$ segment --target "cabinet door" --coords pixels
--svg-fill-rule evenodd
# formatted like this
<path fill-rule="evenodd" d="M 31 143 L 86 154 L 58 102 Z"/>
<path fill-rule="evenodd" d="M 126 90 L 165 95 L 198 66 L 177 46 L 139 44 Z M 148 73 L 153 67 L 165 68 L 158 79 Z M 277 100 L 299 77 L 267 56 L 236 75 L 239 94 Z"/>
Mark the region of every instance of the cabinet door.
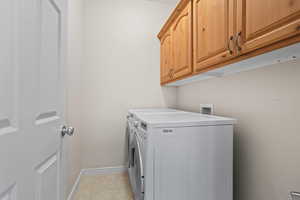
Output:
<path fill-rule="evenodd" d="M 283 40 L 300 33 L 300 0 L 237 0 L 238 16 L 239 39 L 238 41 L 240 48 L 240 53 L 245 53 L 261 48 L 279 41 Z"/>
<path fill-rule="evenodd" d="M 172 76 L 171 77 L 172 60 L 172 40 L 171 36 L 170 31 L 169 31 L 165 33 L 161 40 L 161 60 L 160 58 L 161 64 L 161 83 L 164 83 L 170 80 L 171 80 Z"/>
<path fill-rule="evenodd" d="M 173 64 L 174 68 L 171 69 L 172 73 L 172 75 L 175 79 L 189 74 L 192 73 L 192 17 L 192 7 L 191 0 L 183 10 L 179 11 L 180 13 L 176 19 L 175 20 L 172 27 L 172 40 Z"/>
<path fill-rule="evenodd" d="M 215 64 L 223 62 L 235 56 L 234 47 L 234 24 L 233 26 L 234 18 L 234 9 L 233 0 L 194 0 L 194 24 L 193 22 L 194 30 L 194 65 L 196 71 L 200 71 Z"/>

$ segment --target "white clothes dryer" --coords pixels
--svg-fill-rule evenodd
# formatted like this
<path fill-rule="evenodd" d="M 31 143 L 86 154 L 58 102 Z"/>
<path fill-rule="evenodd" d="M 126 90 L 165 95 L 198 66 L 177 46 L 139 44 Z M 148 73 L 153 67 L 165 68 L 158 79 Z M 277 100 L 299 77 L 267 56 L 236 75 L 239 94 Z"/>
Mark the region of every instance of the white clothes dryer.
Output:
<path fill-rule="evenodd" d="M 132 144 L 130 148 L 132 153 L 132 165 L 129 172 L 134 194 L 136 200 L 197 200 L 201 199 L 210 200 L 232 200 L 232 188 L 233 134 L 233 126 L 236 122 L 236 120 L 228 118 L 185 112 L 172 112 L 168 113 L 144 114 L 136 114 L 139 122 L 134 130 L 134 135 Z"/>

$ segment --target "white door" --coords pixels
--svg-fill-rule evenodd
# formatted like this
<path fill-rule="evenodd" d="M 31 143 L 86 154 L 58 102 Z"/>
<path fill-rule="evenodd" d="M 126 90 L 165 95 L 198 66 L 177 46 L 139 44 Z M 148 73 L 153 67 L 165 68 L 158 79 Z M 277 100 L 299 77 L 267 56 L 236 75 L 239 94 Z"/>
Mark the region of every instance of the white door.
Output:
<path fill-rule="evenodd" d="M 66 0 L 0 0 L 0 124 L 0 200 L 62 200 L 61 167 L 61 149 L 62 143 L 61 126 L 64 122 L 63 68 L 65 60 L 65 20 Z"/>

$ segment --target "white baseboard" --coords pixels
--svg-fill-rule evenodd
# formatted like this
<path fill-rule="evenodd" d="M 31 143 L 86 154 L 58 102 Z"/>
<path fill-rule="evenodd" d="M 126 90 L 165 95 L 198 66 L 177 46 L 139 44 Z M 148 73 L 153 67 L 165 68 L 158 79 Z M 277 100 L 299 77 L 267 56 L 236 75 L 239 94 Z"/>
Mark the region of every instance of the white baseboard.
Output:
<path fill-rule="evenodd" d="M 80 173 L 79 173 L 77 178 L 75 182 L 69 195 L 68 196 L 67 200 L 73 200 L 75 194 L 79 185 L 82 174 L 82 170 L 81 169 Z"/>
<path fill-rule="evenodd" d="M 76 180 L 68 197 L 67 200 L 73 200 L 75 194 L 78 188 L 80 181 L 81 177 L 84 175 L 92 176 L 95 175 L 107 174 L 122 173 L 127 171 L 127 168 L 124 166 L 119 166 L 115 167 L 111 167 L 99 168 L 94 168 L 82 169 L 79 174 Z"/>
<path fill-rule="evenodd" d="M 123 166 L 119 166 L 115 167 L 112 167 L 98 168 L 82 169 L 82 174 L 85 175 L 97 175 L 106 174 L 121 173 L 126 171 L 126 168 Z"/>

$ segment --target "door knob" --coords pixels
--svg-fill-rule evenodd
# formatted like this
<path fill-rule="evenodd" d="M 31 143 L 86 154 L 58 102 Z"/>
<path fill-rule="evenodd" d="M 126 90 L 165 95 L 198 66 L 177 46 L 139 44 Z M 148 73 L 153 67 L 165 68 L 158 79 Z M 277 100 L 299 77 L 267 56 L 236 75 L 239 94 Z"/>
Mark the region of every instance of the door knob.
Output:
<path fill-rule="evenodd" d="M 62 137 L 64 137 L 67 133 L 67 135 L 72 136 L 74 133 L 75 129 L 73 127 L 69 127 L 63 126 L 61 132 Z"/>

